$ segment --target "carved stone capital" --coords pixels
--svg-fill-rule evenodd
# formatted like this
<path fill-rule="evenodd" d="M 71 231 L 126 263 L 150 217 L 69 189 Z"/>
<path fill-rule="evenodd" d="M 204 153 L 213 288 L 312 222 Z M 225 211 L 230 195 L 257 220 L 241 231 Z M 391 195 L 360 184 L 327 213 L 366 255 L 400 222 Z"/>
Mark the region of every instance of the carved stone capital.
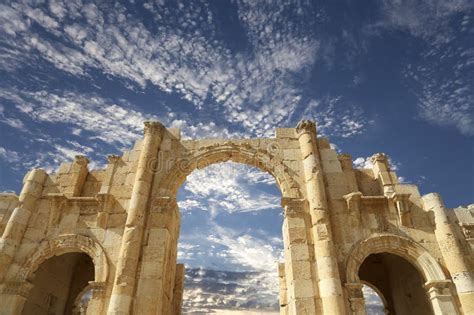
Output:
<path fill-rule="evenodd" d="M 111 154 L 107 156 L 108 163 L 111 164 L 115 164 L 121 160 L 121 156 L 112 154 Z"/>
<path fill-rule="evenodd" d="M 89 160 L 86 156 L 80 155 L 76 155 L 74 158 L 74 163 L 75 163 L 82 166 L 87 166 L 89 164 Z"/>
<path fill-rule="evenodd" d="M 313 120 L 302 120 L 297 124 L 296 129 L 296 131 L 298 135 L 300 135 L 306 133 L 316 134 L 316 126 Z"/>
<path fill-rule="evenodd" d="M 451 280 L 436 280 L 438 281 L 434 281 L 426 282 L 424 285 L 425 290 L 431 295 L 450 295 L 451 293 L 450 291 L 452 283 Z"/>
<path fill-rule="evenodd" d="M 144 134 L 147 135 L 160 135 L 165 129 L 165 128 L 160 122 L 156 121 L 145 121 L 144 124 Z"/>
<path fill-rule="evenodd" d="M 464 235 L 467 240 L 471 240 L 474 239 L 474 224 L 472 223 L 466 223 L 460 222 L 459 225 L 461 228 Z"/>

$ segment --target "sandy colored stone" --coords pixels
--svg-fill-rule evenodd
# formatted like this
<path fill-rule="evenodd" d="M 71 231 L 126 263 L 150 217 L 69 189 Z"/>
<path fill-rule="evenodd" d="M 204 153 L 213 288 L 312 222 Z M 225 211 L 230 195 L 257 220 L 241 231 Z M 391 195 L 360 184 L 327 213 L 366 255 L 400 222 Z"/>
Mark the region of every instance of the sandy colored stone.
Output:
<path fill-rule="evenodd" d="M 225 161 L 248 164 L 273 175 L 282 193 L 284 261 L 278 265 L 280 314 L 365 314 L 362 284 L 368 281 L 386 295 L 387 310 L 407 310 L 412 305 L 429 305 L 435 314 L 473 314 L 474 306 L 474 205 L 447 210 L 437 194 L 421 196 L 416 185 L 398 183 L 396 172 L 390 169 L 386 154 L 377 153 L 372 155 L 372 169 L 353 169 L 351 155 L 335 153 L 327 138 L 318 138 L 315 123 L 303 120 L 296 128 L 277 128 L 275 138 L 245 139 L 206 139 L 182 140 L 180 129 L 166 128 L 157 122 L 146 122 L 143 140 L 139 138 L 131 149 L 118 156 L 109 156 L 106 169 L 89 171 L 87 158 L 79 155 L 71 162 L 62 163 L 56 174 L 47 174 L 41 170 L 32 170 L 25 175 L 23 188 L 19 196 L 11 193 L 0 194 L 0 314 L 20 314 L 23 309 L 31 310 L 36 307 L 52 314 L 63 314 L 55 308 L 71 308 L 76 301 L 64 293 L 81 281 L 71 280 L 74 261 L 66 260 L 68 253 L 83 254 L 91 258 L 95 274 L 83 288 L 90 291 L 92 296 L 86 314 L 180 314 L 183 290 L 184 266 L 177 264 L 177 245 L 181 220 L 175 196 L 186 178 L 192 171 Z M 378 259 L 388 272 L 382 273 L 375 266 L 369 276 L 360 271 Z M 51 282 L 33 279 L 45 279 L 47 274 Z M 51 257 L 58 257 L 58 261 L 51 262 Z M 411 301 L 404 292 L 411 292 Z"/>

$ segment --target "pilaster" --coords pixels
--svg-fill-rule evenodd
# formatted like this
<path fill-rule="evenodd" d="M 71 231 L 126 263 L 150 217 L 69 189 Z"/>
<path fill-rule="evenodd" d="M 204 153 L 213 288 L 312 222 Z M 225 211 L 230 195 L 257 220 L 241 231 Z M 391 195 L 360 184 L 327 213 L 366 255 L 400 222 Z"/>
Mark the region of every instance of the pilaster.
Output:
<path fill-rule="evenodd" d="M 42 169 L 35 169 L 30 171 L 25 178 L 24 185 L 19 197 L 19 204 L 13 211 L 6 226 L 0 241 L 0 283 L 4 279 L 5 275 L 18 247 L 22 240 L 32 213 L 35 211 L 36 204 L 42 193 L 44 183 L 48 175 Z"/>
<path fill-rule="evenodd" d="M 435 220 L 435 235 L 441 252 L 447 267 L 451 275 L 452 280 L 456 288 L 462 308 L 465 314 L 473 314 L 474 306 L 474 268 L 473 263 L 467 248 L 464 248 L 457 237 L 456 231 L 453 225 L 450 223 L 447 211 L 441 198 L 437 193 L 431 193 L 422 197 L 424 209 L 428 211 L 433 211 Z"/>
<path fill-rule="evenodd" d="M 321 299 L 323 312 L 331 314 L 344 314 L 344 303 L 342 295 L 342 289 L 333 240 L 330 216 L 328 207 L 322 168 L 316 138 L 316 127 L 313 121 L 304 120 L 297 124 L 296 129 L 300 145 L 303 161 L 303 168 L 310 213 L 312 224 L 312 231 L 314 242 L 314 252 L 318 277 L 319 295 Z"/>
<path fill-rule="evenodd" d="M 146 209 L 148 202 L 154 173 L 150 166 L 157 157 L 165 128 L 160 122 L 145 122 L 144 131 L 144 137 L 139 159 L 130 201 L 117 264 L 113 288 L 110 302 L 108 310 L 108 314 L 129 314 L 131 309 L 132 301 L 136 285 L 137 269 L 143 237 Z"/>
<path fill-rule="evenodd" d="M 282 203 L 284 210 L 283 237 L 285 252 L 285 264 L 284 268 L 286 283 L 286 303 L 285 307 L 288 314 L 312 314 L 316 313 L 316 289 L 313 283 L 311 260 L 311 251 L 307 232 L 309 228 L 306 223 L 305 216 L 307 205 L 305 199 L 283 198 Z"/>

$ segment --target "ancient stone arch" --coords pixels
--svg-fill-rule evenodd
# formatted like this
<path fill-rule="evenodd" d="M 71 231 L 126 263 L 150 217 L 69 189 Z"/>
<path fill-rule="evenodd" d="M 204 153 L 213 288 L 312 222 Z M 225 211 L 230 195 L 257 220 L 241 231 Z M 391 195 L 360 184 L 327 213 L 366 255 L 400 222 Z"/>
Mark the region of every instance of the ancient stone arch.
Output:
<path fill-rule="evenodd" d="M 40 265 L 46 260 L 54 256 L 58 256 L 62 254 L 76 252 L 88 254 L 92 259 L 94 264 L 95 278 L 95 283 L 105 283 L 107 280 L 109 267 L 108 266 L 107 258 L 100 244 L 89 237 L 83 235 L 71 234 L 64 234 L 42 241 L 39 245 L 37 249 L 33 249 L 31 253 L 20 269 L 16 278 L 16 281 L 29 281 Z"/>
<path fill-rule="evenodd" d="M 430 299 L 434 310 L 440 310 L 443 303 L 444 312 L 456 312 L 455 300 L 451 298 L 452 295 L 450 283 L 440 265 L 428 251 L 419 244 L 408 238 L 397 235 L 389 234 L 375 234 L 355 244 L 347 258 L 346 269 L 346 285 L 351 303 L 351 309 L 357 314 L 365 314 L 363 298 L 361 292 L 362 286 L 366 282 L 359 279 L 359 270 L 362 264 L 369 255 L 384 253 L 394 254 L 401 257 L 413 265 L 422 277 L 427 290 L 426 294 L 428 295 L 428 290 L 435 286 L 436 289 L 431 292 Z M 384 299 L 387 297 L 381 295 Z"/>
<path fill-rule="evenodd" d="M 419 244 L 405 237 L 391 234 L 375 234 L 361 241 L 354 245 L 348 257 L 346 272 L 346 278 L 348 283 L 355 283 L 360 281 L 358 274 L 359 268 L 362 263 L 370 254 L 383 253 L 390 253 L 398 255 L 404 258 L 415 266 L 420 272 L 426 282 L 444 281 L 448 280 L 439 264 L 430 253 Z"/>
<path fill-rule="evenodd" d="M 255 144 L 250 142 L 234 142 L 226 140 L 220 143 L 216 141 L 213 145 L 198 146 L 198 149 L 187 151 L 185 156 L 175 161 L 159 184 L 159 191 L 167 192 L 171 196 L 175 196 L 179 188 L 183 183 L 188 175 L 196 169 L 201 169 L 212 164 L 230 161 L 256 167 L 272 175 L 275 179 L 283 197 L 290 198 L 301 198 L 302 195 L 299 189 L 299 186 L 292 177 L 291 172 L 285 165 L 277 142 L 273 142 L 266 144 L 265 148 L 255 147 Z"/>
<path fill-rule="evenodd" d="M 39 264 L 48 257 L 76 251 L 84 252 L 94 260 L 95 279 L 86 290 L 92 289 L 92 298 L 87 307 L 87 314 L 180 314 L 185 266 L 177 264 L 177 240 L 179 233 L 180 217 L 175 196 L 181 184 L 194 169 L 221 162 L 230 161 L 252 165 L 274 176 L 281 191 L 284 220 L 282 225 L 285 261 L 278 265 L 280 289 L 280 314 L 366 314 L 358 271 L 368 256 L 384 253 L 401 257 L 420 272 L 424 282 L 418 289 L 428 294 L 435 314 L 469 314 L 474 308 L 473 224 L 472 206 L 447 210 L 438 194 L 421 195 L 415 185 L 399 183 L 397 174 L 391 170 L 386 155 L 379 153 L 372 156 L 370 169 L 354 169 L 350 154 L 340 154 L 330 146 L 328 139 L 317 136 L 315 123 L 302 120 L 295 128 L 277 128 L 274 137 L 251 139 L 182 139 L 179 129 L 167 128 L 158 122 L 145 122 L 144 135 L 132 148 L 121 155 L 110 155 L 105 169 L 88 170 L 88 158 L 79 155 L 71 162 L 63 163 L 56 173 L 48 174 L 40 169 L 34 169 L 25 176 L 23 188 L 19 196 L 0 193 L 0 314 L 19 314 L 31 288 L 31 276 Z"/>

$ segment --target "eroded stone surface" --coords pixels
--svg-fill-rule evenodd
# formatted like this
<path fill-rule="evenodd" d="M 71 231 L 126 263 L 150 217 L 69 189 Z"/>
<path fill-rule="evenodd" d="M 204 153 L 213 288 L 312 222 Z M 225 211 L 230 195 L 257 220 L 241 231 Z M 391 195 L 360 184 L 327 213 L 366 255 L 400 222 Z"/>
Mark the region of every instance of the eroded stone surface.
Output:
<path fill-rule="evenodd" d="M 284 219 L 282 236 L 285 248 L 285 262 L 278 265 L 281 314 L 365 314 L 362 285 L 365 281 L 385 294 L 386 309 L 407 310 L 412 305 L 430 305 L 426 313 L 445 314 L 472 314 L 474 307 L 473 251 L 474 247 L 474 206 L 446 209 L 437 193 L 421 197 L 416 186 L 398 183 L 396 174 L 390 169 L 386 155 L 378 153 L 372 157 L 373 169 L 354 169 L 350 155 L 336 153 L 325 138 L 317 138 L 315 124 L 310 121 L 301 121 L 296 128 L 279 128 L 274 138 L 181 140 L 179 129 L 168 129 L 157 122 L 145 122 L 144 137 L 121 156 L 109 156 L 106 169 L 89 171 L 87 158 L 79 156 L 72 162 L 62 164 L 55 174 L 47 174 L 41 170 L 32 170 L 25 176 L 23 188 L 19 196 L 9 193 L 0 194 L 0 314 L 19 314 L 25 309 L 35 309 L 40 314 L 61 314 L 67 309 L 89 314 L 180 314 L 183 286 L 183 266 L 176 263 L 180 216 L 175 194 L 191 171 L 216 163 L 230 161 L 252 165 L 273 175 L 281 191 Z M 84 253 L 92 259 L 94 277 L 78 296 L 88 293 L 91 297 L 86 305 L 79 297 L 65 295 L 70 286 L 76 296 L 79 289 L 69 283 L 86 283 L 84 278 L 70 278 L 79 258 L 70 253 Z M 60 266 L 57 277 L 50 285 L 43 280 L 53 266 Z M 408 281 L 395 281 L 397 272 L 416 272 Z M 385 267 L 370 274 L 365 271 L 371 265 Z M 35 287 L 45 286 L 47 294 L 45 299 Z M 413 292 L 410 296 L 401 294 L 403 290 Z M 61 285 L 67 287 L 66 291 L 58 290 Z"/>

